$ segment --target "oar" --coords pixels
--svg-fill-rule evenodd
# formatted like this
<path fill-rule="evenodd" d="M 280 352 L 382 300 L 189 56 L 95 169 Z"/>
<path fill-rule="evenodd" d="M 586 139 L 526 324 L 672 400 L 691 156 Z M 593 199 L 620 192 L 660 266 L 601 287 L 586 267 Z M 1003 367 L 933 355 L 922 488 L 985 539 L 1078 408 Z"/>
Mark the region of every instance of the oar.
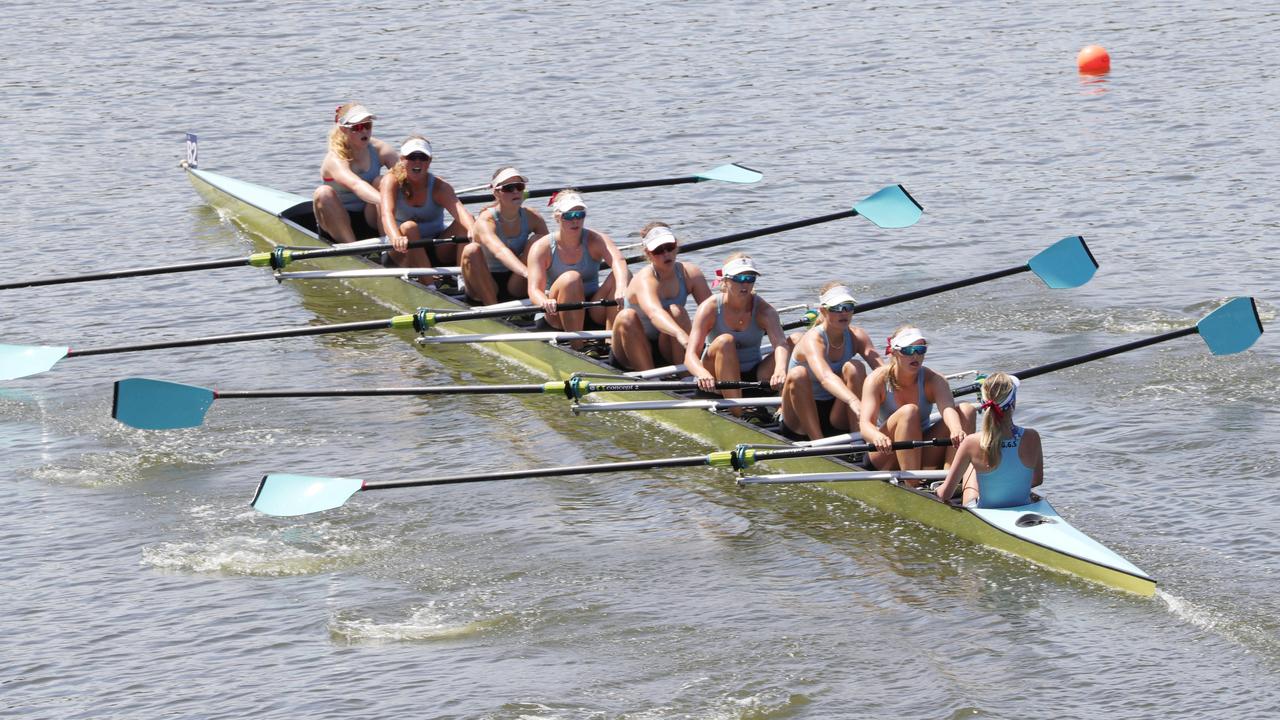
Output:
<path fill-rule="evenodd" d="M 1209 313 L 1193 326 L 1028 369 L 1013 374 L 1021 380 L 1045 374 L 1050 372 L 1194 334 L 1199 334 L 1214 356 L 1239 353 L 1251 347 L 1263 333 L 1263 327 L 1253 297 L 1236 297 Z M 980 381 L 952 390 L 954 396 L 958 396 L 977 393 L 981 387 Z"/>
<path fill-rule="evenodd" d="M 833 221 L 861 215 L 880 228 L 903 228 L 915 224 L 922 216 L 922 207 L 906 190 L 902 185 L 887 186 L 858 202 L 852 209 L 704 240 L 688 242 L 681 245 L 681 252 L 688 252 Z M 641 253 L 627 258 L 628 263 L 642 262 L 645 258 Z"/>
<path fill-rule="evenodd" d="M 268 267 L 279 270 L 296 261 L 370 253 L 390 249 L 391 245 L 387 240 L 373 244 L 355 243 L 319 249 L 300 249 L 279 247 L 269 252 L 262 252 L 240 257 L 205 261 L 195 261 L 169 265 L 138 268 L 21 280 L 0 284 L 0 290 L 105 280 L 132 277 L 190 272 L 243 266 Z M 438 244 L 465 243 L 470 240 L 465 237 L 410 240 L 408 247 L 426 247 Z"/>
<path fill-rule="evenodd" d="M 270 339 L 321 335 L 357 331 L 389 329 L 412 329 L 423 332 L 438 323 L 528 314 L 530 310 L 524 307 L 500 307 L 451 312 L 438 312 L 429 308 L 420 308 L 413 314 L 395 316 L 385 319 L 326 325 L 231 334 L 140 344 L 78 350 L 68 347 L 48 346 L 0 345 L 0 380 L 14 379 L 46 372 L 64 357 L 92 356 L 231 343 Z M 606 300 L 561 304 L 561 310 L 577 310 L 592 307 L 617 305 L 617 300 Z"/>
<path fill-rule="evenodd" d="M 201 425 L 207 412 L 216 399 L 281 398 L 304 398 L 519 394 L 560 394 L 572 400 L 580 400 L 584 395 L 600 392 L 628 392 L 693 389 L 698 386 L 692 381 L 605 383 L 590 382 L 577 375 L 566 380 L 535 384 L 438 386 L 343 389 L 217 390 L 202 387 L 146 378 L 128 378 L 114 383 L 113 418 L 135 428 L 157 430 L 195 427 Z M 717 389 L 769 389 L 768 383 L 757 381 L 723 381 L 716 384 Z"/>
<path fill-rule="evenodd" d="M 708 181 L 716 181 L 740 184 L 752 184 L 762 179 L 762 173 L 739 164 L 734 163 L 716 167 L 694 175 L 678 177 L 647 180 L 625 181 L 585 185 L 563 184 L 553 188 L 526 190 L 525 198 L 547 197 L 566 187 L 573 187 L 578 193 L 587 193 L 675 185 Z M 458 196 L 461 202 L 468 204 L 493 201 L 493 196 L 490 192 L 479 194 Z"/>
<path fill-rule="evenodd" d="M 253 507 L 263 513 L 276 516 L 296 516 L 328 510 L 341 506 L 354 494 L 361 491 L 547 477 L 608 473 L 661 468 L 707 466 L 725 468 L 742 469 L 763 461 L 852 454 L 876 450 L 873 445 L 851 445 L 817 448 L 757 449 L 740 446 L 734 450 L 714 452 L 710 454 L 662 459 L 458 475 L 435 478 L 380 481 L 274 473 L 263 476 L 252 503 Z M 901 441 L 893 443 L 893 449 L 900 450 L 952 444 L 950 439 L 941 440 Z"/>

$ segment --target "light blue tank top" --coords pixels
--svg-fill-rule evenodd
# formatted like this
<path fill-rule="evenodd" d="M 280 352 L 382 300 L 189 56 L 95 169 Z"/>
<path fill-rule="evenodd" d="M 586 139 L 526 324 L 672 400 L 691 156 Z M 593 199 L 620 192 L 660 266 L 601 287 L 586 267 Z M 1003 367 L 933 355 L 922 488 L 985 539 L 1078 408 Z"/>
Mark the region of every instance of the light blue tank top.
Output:
<path fill-rule="evenodd" d="M 706 349 L 719 336 L 727 333 L 733 336 L 736 352 L 740 366 L 740 370 L 744 373 L 754 369 L 762 360 L 760 348 L 765 332 L 759 325 L 757 317 L 758 300 L 753 294 L 751 315 L 746 327 L 740 331 L 729 328 L 723 318 L 723 305 L 725 297 L 722 293 L 715 296 L 716 309 L 715 322 L 712 332 L 708 335 L 703 353 L 704 358 Z"/>
<path fill-rule="evenodd" d="M 419 207 L 409 203 L 407 198 L 402 195 L 397 198 L 395 209 L 395 218 L 397 222 L 402 223 L 412 220 L 418 224 L 420 238 L 434 238 L 447 226 L 444 216 L 444 209 L 436 203 L 433 196 L 436 179 L 434 175 L 428 173 L 425 203 Z"/>
<path fill-rule="evenodd" d="M 530 229 L 526 208 L 520 207 L 519 211 L 520 225 L 518 232 L 512 236 L 503 236 L 498 207 L 492 207 L 492 213 L 497 237 L 518 257 L 523 253 L 528 244 Z M 509 270 L 501 261 L 494 258 L 487 249 L 482 248 L 490 272 L 508 272 Z"/>
<path fill-rule="evenodd" d="M 584 294 L 589 298 L 599 287 L 600 262 L 591 257 L 587 247 L 588 230 L 584 227 L 582 231 L 582 241 L 581 256 L 578 262 L 569 264 L 560 259 L 558 245 L 559 234 L 558 230 L 550 235 L 551 247 L 550 265 L 548 269 L 546 291 L 563 274 L 571 270 L 576 270 L 582 278 Z"/>
<path fill-rule="evenodd" d="M 930 420 L 934 405 L 926 399 L 925 386 L 926 369 L 922 368 L 918 374 L 918 383 L 919 413 L 922 430 L 926 430 L 933 425 Z M 886 383 L 885 397 L 879 408 L 879 423 L 883 424 L 895 411 L 899 409 L 899 405 L 895 398 L 893 389 Z"/>
<path fill-rule="evenodd" d="M 1024 432 L 1024 428 L 1013 426 L 1010 438 L 1001 442 L 1001 458 L 997 467 L 989 473 L 976 473 L 979 490 L 978 508 L 995 508 L 1014 507 L 1029 504 L 1034 470 L 1024 465 L 1019 456 L 1019 445 Z"/>
<path fill-rule="evenodd" d="M 335 190 L 344 208 L 352 212 L 362 211 L 366 203 L 352 191 L 331 178 L 325 178 L 324 183 Z M 368 147 L 370 159 L 368 170 L 355 173 L 363 180 L 371 184 L 381 175 L 382 165 L 376 148 L 371 142 Z"/>
<path fill-rule="evenodd" d="M 854 356 L 852 332 L 846 328 L 842 354 L 838 360 L 830 360 L 824 351 L 823 356 L 830 368 L 837 376 L 841 375 L 844 364 L 850 361 Z M 827 390 L 811 372 L 810 377 L 812 384 L 814 400 L 826 401 L 834 399 L 834 395 Z M 807 360 L 799 362 L 793 352 L 788 364 L 789 369 L 798 366 L 810 367 Z M 820 328 L 818 331 L 825 345 L 829 343 L 825 328 Z"/>
<path fill-rule="evenodd" d="M 678 282 L 678 286 L 675 293 L 671 296 L 665 297 L 659 297 L 659 303 L 664 309 L 672 305 L 685 306 L 688 300 L 689 292 L 687 287 L 685 271 L 682 262 L 674 265 Z M 659 332 L 640 306 L 631 304 L 629 300 L 624 300 L 624 307 L 635 310 L 644 328 L 646 336 L 651 340 L 657 339 Z"/>

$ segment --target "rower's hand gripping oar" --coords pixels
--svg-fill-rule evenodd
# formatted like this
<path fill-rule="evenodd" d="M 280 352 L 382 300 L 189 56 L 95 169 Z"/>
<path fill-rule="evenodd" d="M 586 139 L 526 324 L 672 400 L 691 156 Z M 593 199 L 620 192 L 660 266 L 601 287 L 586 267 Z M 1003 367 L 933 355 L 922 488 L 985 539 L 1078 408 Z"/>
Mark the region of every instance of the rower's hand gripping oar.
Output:
<path fill-rule="evenodd" d="M 591 393 L 697 389 L 696 383 L 691 381 L 620 382 L 596 383 L 575 375 L 565 380 L 536 384 L 403 387 L 399 388 L 234 390 L 222 391 L 197 386 L 145 378 L 130 378 L 118 381 L 114 385 L 112 417 L 129 426 L 142 429 L 157 430 L 195 427 L 201 425 L 213 402 L 218 399 L 354 397 L 520 394 L 561 394 L 576 402 Z M 715 389 L 743 389 L 770 390 L 768 381 L 720 381 Z"/>
<path fill-rule="evenodd" d="M 525 198 L 549 197 L 563 188 L 572 187 L 579 193 L 587 193 L 684 184 L 708 181 L 715 181 L 739 184 L 750 184 L 760 181 L 763 177 L 762 173 L 737 163 L 733 163 L 716 167 L 694 175 L 659 179 L 576 185 L 571 183 L 552 188 L 526 190 Z M 461 195 L 458 199 L 465 204 L 469 204 L 494 201 L 491 192 L 471 195 Z"/>
<path fill-rule="evenodd" d="M 350 478 L 324 477 L 274 473 L 262 477 L 252 503 L 253 507 L 263 513 L 276 516 L 296 516 L 338 508 L 357 492 L 361 491 L 546 477 L 594 474 L 661 468 L 707 466 L 741 470 L 763 461 L 850 454 L 874 451 L 876 447 L 866 443 L 814 448 L 756 449 L 741 445 L 735 449 L 702 455 L 662 459 L 460 475 L 436 478 L 371 481 Z M 893 449 L 902 450 L 933 446 L 951 446 L 950 439 L 902 441 L 893 443 Z"/>
<path fill-rule="evenodd" d="M 922 207 L 906 190 L 902 185 L 889 185 L 860 201 L 852 209 L 704 240 L 688 242 L 681 245 L 681 252 L 688 252 L 806 227 L 851 217 L 862 216 L 881 228 L 891 229 L 908 227 L 916 223 L 922 215 Z M 640 262 L 645 259 L 642 253 L 625 258 L 629 264 Z"/>
<path fill-rule="evenodd" d="M 1021 380 L 1190 335 L 1198 334 L 1214 355 L 1226 355 L 1242 352 L 1252 346 L 1263 333 L 1263 327 L 1253 297 L 1237 297 L 1224 304 L 1204 317 L 1193 326 L 1024 370 L 1013 374 Z M 981 381 L 953 389 L 953 395 L 958 396 L 977 393 L 981 388 Z"/>
<path fill-rule="evenodd" d="M 532 311 L 527 307 L 501 307 L 449 312 L 439 312 L 430 308 L 420 308 L 414 314 L 398 315 L 387 319 L 222 335 L 188 339 L 80 350 L 74 350 L 69 347 L 45 346 L 0 345 L 0 380 L 16 379 L 48 371 L 60 360 L 67 357 L 115 354 L 164 349 L 200 346 L 292 337 L 311 336 L 346 332 L 387 329 L 413 329 L 421 333 L 442 322 L 459 321 L 527 314 Z M 616 299 L 560 304 L 560 309 L 575 310 L 593 307 L 617 305 Z"/>
<path fill-rule="evenodd" d="M 97 281 L 123 278 L 191 272 L 245 266 L 268 267 L 278 271 L 297 261 L 371 253 L 391 249 L 391 243 L 386 241 L 377 243 L 354 243 L 328 248 L 308 249 L 277 247 L 271 251 L 255 253 L 248 256 L 109 271 L 30 279 L 0 283 L 0 290 Z M 408 242 L 408 248 L 429 247 L 434 245 L 464 243 L 470 240 L 466 237 L 423 239 Z"/>

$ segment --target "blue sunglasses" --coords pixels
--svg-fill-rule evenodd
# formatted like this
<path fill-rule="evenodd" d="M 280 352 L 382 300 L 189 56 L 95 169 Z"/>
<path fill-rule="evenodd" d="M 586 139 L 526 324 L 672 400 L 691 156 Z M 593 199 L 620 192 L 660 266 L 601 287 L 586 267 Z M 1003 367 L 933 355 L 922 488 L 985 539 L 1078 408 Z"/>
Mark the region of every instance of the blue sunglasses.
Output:
<path fill-rule="evenodd" d="M 562 219 L 569 221 L 584 219 L 586 216 L 586 210 L 570 210 L 561 214 Z"/>
<path fill-rule="evenodd" d="M 756 283 L 757 275 L 750 273 L 742 273 L 734 275 L 728 276 L 727 279 L 737 283 L 748 284 Z"/>
<path fill-rule="evenodd" d="M 852 313 L 855 309 L 855 305 L 852 303 L 843 303 L 826 308 L 829 312 L 842 313 Z"/>
<path fill-rule="evenodd" d="M 911 345 L 898 349 L 898 352 L 903 355 L 909 356 L 926 354 L 928 347 L 925 345 Z"/>

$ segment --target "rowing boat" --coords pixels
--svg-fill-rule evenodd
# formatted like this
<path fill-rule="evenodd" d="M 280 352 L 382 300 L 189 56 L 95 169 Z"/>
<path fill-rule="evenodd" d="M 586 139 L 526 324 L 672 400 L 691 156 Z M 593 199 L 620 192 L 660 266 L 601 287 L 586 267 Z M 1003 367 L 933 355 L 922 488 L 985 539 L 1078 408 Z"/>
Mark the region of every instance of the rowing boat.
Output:
<path fill-rule="evenodd" d="M 878 509 L 942 530 L 962 539 L 1016 555 L 1052 569 L 1144 596 L 1154 594 L 1156 581 L 1126 559 L 1070 525 L 1042 496 L 1027 506 L 998 509 L 972 509 L 941 503 L 929 492 L 907 487 L 900 473 L 853 474 L 856 468 L 836 458 L 811 457 L 788 461 L 789 471 L 824 474 L 828 479 L 815 483 L 822 489 L 850 497 Z M 311 199 L 203 170 L 188 163 L 183 165 L 191 183 L 204 200 L 266 247 L 320 248 L 329 246 L 317 235 Z M 716 447 L 789 444 L 782 437 L 731 416 L 694 409 L 638 411 L 647 420 Z M 630 379 L 617 369 L 563 346 L 548 343 L 507 341 L 485 344 L 483 351 L 497 354 L 552 379 L 561 380 L 580 373 Z M 446 311 L 470 309 L 461 301 L 408 279 L 357 274 L 340 279 L 345 285 L 398 312 L 408 313 L 423 307 Z M 521 329 L 496 318 L 452 323 L 447 332 L 480 334 L 519 333 Z M 339 271 L 363 270 L 375 266 L 371 261 L 358 255 L 309 261 L 317 269 Z M 660 391 L 625 395 L 631 401 L 669 401 L 687 399 Z M 599 401 L 620 401 L 624 395 L 603 393 Z"/>

